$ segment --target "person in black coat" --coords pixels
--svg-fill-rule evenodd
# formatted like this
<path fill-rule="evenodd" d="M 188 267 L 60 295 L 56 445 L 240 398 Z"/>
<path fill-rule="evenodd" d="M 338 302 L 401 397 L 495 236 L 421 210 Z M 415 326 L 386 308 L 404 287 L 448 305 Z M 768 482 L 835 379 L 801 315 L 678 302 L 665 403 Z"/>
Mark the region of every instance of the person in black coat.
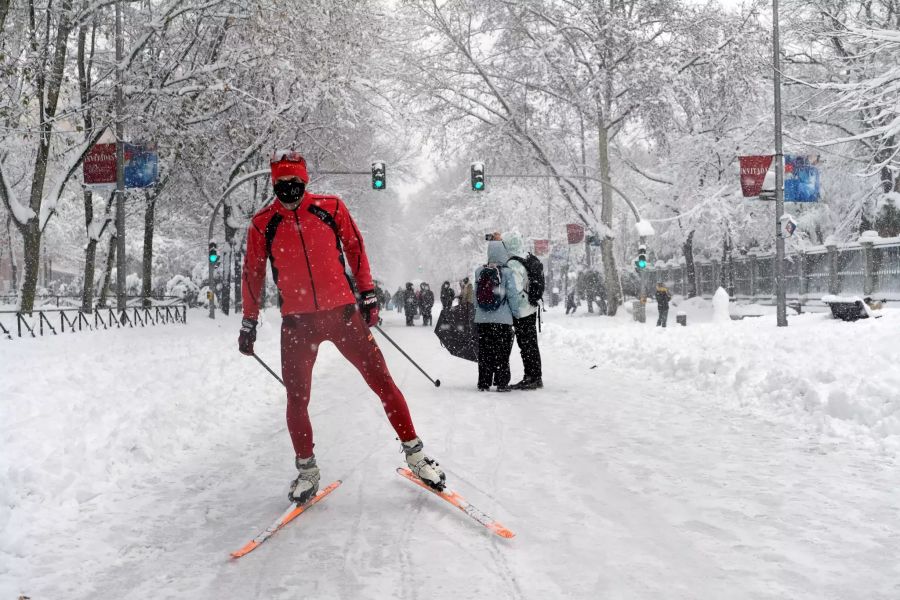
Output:
<path fill-rule="evenodd" d="M 413 326 L 413 320 L 417 310 L 417 295 L 411 282 L 407 282 L 403 295 L 403 304 L 406 320 L 406 326 Z"/>
<path fill-rule="evenodd" d="M 656 325 L 665 328 L 666 326 L 670 300 L 671 300 L 672 296 L 670 292 L 665 286 L 663 282 L 658 282 L 656 290 L 656 298 L 658 309 L 658 320 Z"/>
<path fill-rule="evenodd" d="M 429 326 L 433 324 L 432 315 L 432 310 L 434 303 L 434 294 L 429 285 L 423 282 L 420 286 L 419 303 L 419 308 L 423 318 L 423 326 Z"/>
<path fill-rule="evenodd" d="M 442 285 L 440 292 L 440 299 L 442 306 L 442 311 L 449 310 L 455 297 L 455 293 L 453 290 L 449 281 L 445 281 Z"/>

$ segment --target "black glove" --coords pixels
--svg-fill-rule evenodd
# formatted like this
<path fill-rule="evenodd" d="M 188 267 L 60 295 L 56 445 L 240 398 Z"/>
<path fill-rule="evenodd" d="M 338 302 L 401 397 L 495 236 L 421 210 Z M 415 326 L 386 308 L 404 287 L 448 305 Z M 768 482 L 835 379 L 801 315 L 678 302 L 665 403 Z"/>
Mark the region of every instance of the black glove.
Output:
<path fill-rule="evenodd" d="M 379 318 L 378 316 L 379 312 L 377 297 L 373 289 L 367 291 L 361 292 L 358 303 L 359 309 L 365 321 L 370 328 L 378 324 Z"/>
<path fill-rule="evenodd" d="M 256 339 L 256 332 L 257 320 L 245 319 L 242 320 L 239 336 L 239 350 L 242 354 L 249 355 L 254 355 L 254 343 Z"/>

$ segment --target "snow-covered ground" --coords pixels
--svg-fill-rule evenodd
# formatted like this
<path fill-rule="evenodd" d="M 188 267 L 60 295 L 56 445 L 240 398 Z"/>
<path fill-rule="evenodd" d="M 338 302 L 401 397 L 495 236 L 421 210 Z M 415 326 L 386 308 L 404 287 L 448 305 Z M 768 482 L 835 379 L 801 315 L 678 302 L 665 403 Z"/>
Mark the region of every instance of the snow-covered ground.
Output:
<path fill-rule="evenodd" d="M 381 344 L 428 449 L 446 468 L 451 486 L 518 534 L 512 541 L 491 536 L 450 507 L 393 474 L 402 456 L 377 399 L 330 345 L 320 351 L 311 407 L 323 480 L 344 479 L 344 486 L 252 554 L 236 562 L 227 557 L 281 512 L 294 468 L 283 416 L 283 391 L 256 362 L 236 353 L 237 318 L 208 319 L 195 310 L 186 326 L 86 333 L 0 344 L 0 597 L 63 598 L 600 598 L 895 599 L 900 597 L 900 311 L 886 311 L 884 318 L 845 324 L 820 314 L 792 316 L 789 329 L 777 329 L 772 316 L 714 323 L 710 303 L 694 299 L 672 309 L 668 330 L 633 323 L 625 312 L 615 319 L 550 311 L 542 336 L 545 390 L 509 394 L 477 393 L 474 365 L 448 356 L 427 327 L 405 328 L 395 312 L 387 317 L 386 330 L 444 384 L 436 389 L 387 343 Z M 257 353 L 277 365 L 278 315 L 270 311 L 260 333 Z M 688 312 L 688 328 L 674 326 L 676 311 Z M 514 350 L 514 379 L 522 373 Z"/>

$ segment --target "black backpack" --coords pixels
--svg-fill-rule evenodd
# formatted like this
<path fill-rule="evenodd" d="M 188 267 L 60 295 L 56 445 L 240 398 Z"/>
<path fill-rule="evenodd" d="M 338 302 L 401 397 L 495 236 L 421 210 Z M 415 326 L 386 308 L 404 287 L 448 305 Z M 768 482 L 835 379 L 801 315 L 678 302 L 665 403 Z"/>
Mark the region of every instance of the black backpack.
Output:
<path fill-rule="evenodd" d="M 500 267 L 494 264 L 487 264 L 482 267 L 476 285 L 475 294 L 478 307 L 486 311 L 496 311 L 503 303 L 506 297 L 497 293 L 502 284 L 502 277 Z"/>
<path fill-rule="evenodd" d="M 545 289 L 545 281 L 543 271 L 543 264 L 537 257 L 530 253 L 524 259 L 515 255 L 509 260 L 515 260 L 521 263 L 525 267 L 528 282 L 527 291 L 528 302 L 535 307 L 542 299 Z"/>

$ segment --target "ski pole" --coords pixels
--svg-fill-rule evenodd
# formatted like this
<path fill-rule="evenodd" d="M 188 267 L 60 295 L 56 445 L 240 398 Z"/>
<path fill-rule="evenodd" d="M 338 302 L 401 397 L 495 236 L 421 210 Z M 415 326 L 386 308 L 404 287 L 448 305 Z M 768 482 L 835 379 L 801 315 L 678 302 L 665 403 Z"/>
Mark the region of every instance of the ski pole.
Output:
<path fill-rule="evenodd" d="M 284 382 L 281 377 L 280 377 L 261 359 L 254 352 L 252 355 L 268 372 L 284 386 Z"/>
<path fill-rule="evenodd" d="M 434 380 L 390 337 L 382 330 L 380 326 L 376 325 L 373 328 L 379 332 L 399 351 L 430 381 L 437 387 L 440 387 L 440 380 Z"/>

